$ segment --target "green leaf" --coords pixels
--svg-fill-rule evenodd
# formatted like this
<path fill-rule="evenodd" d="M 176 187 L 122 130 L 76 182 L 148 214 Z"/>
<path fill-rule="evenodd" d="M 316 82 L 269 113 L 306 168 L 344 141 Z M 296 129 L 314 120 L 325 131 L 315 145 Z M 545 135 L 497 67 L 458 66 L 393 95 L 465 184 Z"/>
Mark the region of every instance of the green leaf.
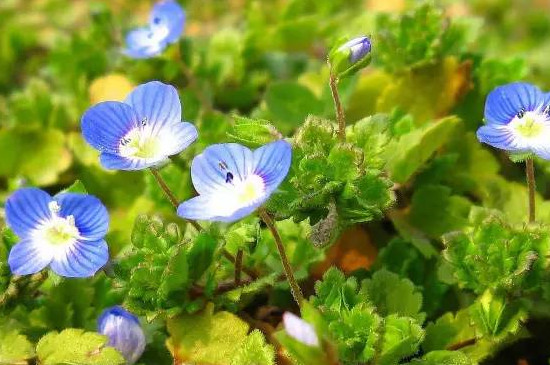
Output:
<path fill-rule="evenodd" d="M 41 364 L 48 365 L 71 364 L 94 365 L 108 365 L 125 364 L 124 357 L 113 348 L 106 346 L 108 338 L 99 334 L 85 331 L 80 329 L 67 329 L 59 333 L 57 332 L 51 332 L 41 338 L 37 345 L 36 353 Z"/>
<path fill-rule="evenodd" d="M 446 313 L 435 321 L 428 324 L 426 328 L 426 335 L 423 344 L 423 348 L 427 351 L 444 350 L 455 344 L 462 343 L 476 338 L 476 328 L 474 325 L 468 309 L 459 310 L 456 314 L 450 313 Z"/>
<path fill-rule="evenodd" d="M 405 278 L 399 278 L 399 276 L 384 269 L 374 273 L 371 279 L 364 280 L 362 284 L 362 292 L 365 292 L 368 298 L 377 309 L 378 313 L 383 316 L 395 314 L 401 316 L 411 317 L 422 323 L 425 318 L 425 313 L 420 312 L 422 308 L 422 295 L 411 281 Z"/>
<path fill-rule="evenodd" d="M 470 308 L 471 315 L 478 328 L 482 331 L 483 335 L 489 336 L 495 340 L 500 340 L 504 339 L 511 334 L 517 334 L 521 328 L 522 322 L 526 320 L 527 314 L 521 303 L 517 301 L 510 301 L 501 293 L 497 293 L 488 289 Z"/>
<path fill-rule="evenodd" d="M 301 124 L 309 114 L 320 115 L 324 109 L 323 105 L 317 97 L 306 87 L 291 81 L 278 81 L 270 84 L 266 92 L 265 99 L 269 112 L 277 122 L 287 130 Z"/>
<path fill-rule="evenodd" d="M 75 193 L 86 194 L 88 193 L 85 186 L 84 185 L 81 180 L 76 180 L 73 184 L 62 191 L 62 193 Z"/>
<path fill-rule="evenodd" d="M 282 136 L 274 126 L 268 121 L 260 119 L 253 119 L 240 116 L 234 116 L 235 123 L 231 127 L 227 134 L 231 140 L 245 145 L 251 148 L 256 148 L 282 137 Z"/>
<path fill-rule="evenodd" d="M 247 337 L 242 345 L 235 354 L 231 360 L 230 365 L 275 365 L 275 352 L 273 346 L 266 343 L 266 341 L 262 333 L 258 330 L 253 330 Z"/>
<path fill-rule="evenodd" d="M 27 361 L 35 356 L 34 346 L 29 342 L 25 336 L 20 334 L 17 330 L 7 328 L 7 326 L 0 326 L 0 364 L 27 364 Z"/>
<path fill-rule="evenodd" d="M 220 312 L 214 313 L 214 309 L 211 304 L 203 312 L 192 315 L 182 315 L 168 320 L 167 326 L 170 337 L 167 341 L 167 345 L 174 358 L 180 363 L 193 362 L 191 363 L 225 364 L 231 359 L 242 353 L 240 349 L 247 344 L 248 325 L 238 317 L 228 312 Z"/>
<path fill-rule="evenodd" d="M 190 279 L 193 281 L 199 280 L 212 263 L 214 258 L 214 253 L 217 247 L 217 242 L 215 237 L 207 233 L 200 233 L 193 242 L 187 253 L 187 259 L 190 264 Z"/>
<path fill-rule="evenodd" d="M 459 124 L 459 119 L 455 117 L 446 117 L 434 123 L 430 124 L 406 134 L 396 141 L 391 144 L 387 149 L 387 167 L 393 180 L 399 183 L 404 183 L 408 181 L 440 147 L 446 143 L 450 138 L 455 129 Z"/>
<path fill-rule="evenodd" d="M 471 360 L 467 355 L 462 352 L 458 351 L 432 351 L 427 354 L 421 359 L 412 361 L 412 362 L 408 364 L 423 365 L 475 365 L 474 361 Z"/>
<path fill-rule="evenodd" d="M 415 354 L 418 350 L 424 336 L 424 332 L 422 328 L 414 319 L 405 317 L 399 317 L 396 315 L 391 315 L 385 318 L 384 324 L 383 341 L 381 354 L 377 363 L 381 365 L 390 365 L 398 363 L 402 359 Z"/>

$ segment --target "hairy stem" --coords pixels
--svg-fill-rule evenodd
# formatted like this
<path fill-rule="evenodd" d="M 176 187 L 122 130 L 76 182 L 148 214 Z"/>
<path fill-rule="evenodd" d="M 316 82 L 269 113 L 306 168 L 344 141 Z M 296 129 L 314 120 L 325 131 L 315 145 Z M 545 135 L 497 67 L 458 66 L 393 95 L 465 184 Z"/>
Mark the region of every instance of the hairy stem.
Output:
<path fill-rule="evenodd" d="M 240 285 L 241 281 L 241 276 L 243 260 L 243 250 L 239 249 L 236 256 L 235 261 L 235 277 L 234 281 L 236 286 Z"/>
<path fill-rule="evenodd" d="M 529 223 L 535 222 L 535 193 L 536 189 L 535 180 L 534 166 L 534 162 L 533 158 L 527 158 L 526 161 L 526 176 L 529 193 Z"/>
<path fill-rule="evenodd" d="M 290 286 L 292 294 L 299 307 L 304 300 L 302 292 L 296 280 L 291 266 L 289 261 L 283 244 L 279 233 L 274 222 L 271 217 L 264 209 L 260 209 L 258 212 L 263 221 L 264 221 L 270 230 L 274 238 L 283 266 L 287 280 Z"/>
<path fill-rule="evenodd" d="M 346 129 L 346 124 L 344 112 L 340 99 L 338 88 L 338 79 L 335 75 L 331 73 L 330 76 L 329 83 L 332 95 L 334 101 L 335 109 L 338 125 L 338 136 L 343 143 L 345 140 L 346 134 L 345 127 Z"/>
<path fill-rule="evenodd" d="M 158 170 L 151 168 L 149 169 L 166 196 L 175 209 L 177 209 L 179 205 L 179 202 L 175 195 L 168 186 L 158 171 Z M 187 220 L 198 232 L 202 231 L 202 227 L 194 220 Z"/>
<path fill-rule="evenodd" d="M 453 351 L 461 349 L 468 346 L 474 345 L 476 342 L 477 341 L 476 338 L 472 338 L 453 344 L 449 345 L 446 349 L 450 351 Z"/>
<path fill-rule="evenodd" d="M 16 299 L 21 293 L 26 292 L 33 292 L 37 290 L 45 279 L 48 277 L 48 270 L 43 270 L 29 277 L 15 275 L 11 277 L 10 282 L 8 286 L 4 292 L 0 296 L 0 308 L 7 306 L 11 301 Z"/>

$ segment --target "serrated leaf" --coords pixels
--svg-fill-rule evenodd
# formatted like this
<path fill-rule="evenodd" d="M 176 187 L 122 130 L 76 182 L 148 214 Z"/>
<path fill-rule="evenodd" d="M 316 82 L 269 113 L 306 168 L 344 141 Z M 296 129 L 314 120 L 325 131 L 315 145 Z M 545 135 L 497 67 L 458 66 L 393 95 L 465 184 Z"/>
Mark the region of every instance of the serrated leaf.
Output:
<path fill-rule="evenodd" d="M 365 293 L 381 315 L 388 316 L 393 314 L 415 318 L 418 322 L 422 323 L 425 318 L 425 313 L 420 312 L 422 308 L 422 295 L 409 279 L 401 278 L 398 275 L 383 269 L 374 273 L 371 279 L 363 280 L 361 291 Z"/>
<path fill-rule="evenodd" d="M 217 365 L 227 364 L 228 359 L 232 359 L 237 354 L 240 347 L 245 344 L 248 330 L 248 325 L 236 316 L 228 312 L 220 312 L 214 313 L 213 305 L 209 305 L 203 312 L 192 315 L 183 315 L 169 319 L 167 324 L 170 337 L 167 341 L 167 345 L 175 360 L 176 365 L 190 362 Z"/>
<path fill-rule="evenodd" d="M 249 334 L 244 342 L 232 358 L 230 365 L 275 365 L 275 352 L 273 346 L 266 343 L 266 341 L 262 333 L 258 330 L 254 330 Z"/>
<path fill-rule="evenodd" d="M 57 332 L 51 332 L 41 338 L 37 345 L 36 351 L 40 364 L 49 365 L 70 364 L 93 365 L 121 365 L 126 363 L 121 354 L 117 352 L 114 348 L 106 346 L 108 339 L 106 336 L 91 332 L 86 332 L 80 329 L 67 329 L 59 333 Z"/>
<path fill-rule="evenodd" d="M 423 348 L 427 351 L 444 350 L 453 345 L 469 341 L 476 338 L 476 330 L 468 309 L 459 310 L 456 314 L 450 313 L 446 313 L 434 322 L 428 324 L 426 328 L 426 335 L 423 344 Z"/>
<path fill-rule="evenodd" d="M 227 133 L 228 137 L 235 142 L 243 144 L 251 148 L 258 148 L 283 136 L 277 131 L 276 127 L 267 120 L 246 118 L 241 116 L 234 116 L 235 123 L 231 127 L 231 128 Z"/>
<path fill-rule="evenodd" d="M 415 360 L 407 364 L 422 365 L 475 365 L 476 363 L 465 354 L 459 351 L 432 351 L 427 354 L 421 359 Z"/>
<path fill-rule="evenodd" d="M 414 319 L 405 317 L 399 317 L 396 315 L 391 315 L 385 318 L 384 322 L 383 341 L 381 353 L 377 363 L 383 365 L 390 365 L 398 363 L 402 359 L 415 354 L 418 350 L 424 336 L 424 332 L 421 326 Z"/>

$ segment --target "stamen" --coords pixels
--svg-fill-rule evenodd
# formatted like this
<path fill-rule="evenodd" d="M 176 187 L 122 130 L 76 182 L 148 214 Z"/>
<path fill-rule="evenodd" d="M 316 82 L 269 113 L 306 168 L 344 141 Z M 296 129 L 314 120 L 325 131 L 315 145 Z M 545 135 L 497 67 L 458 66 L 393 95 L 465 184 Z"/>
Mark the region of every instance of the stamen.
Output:
<path fill-rule="evenodd" d="M 547 115 L 549 118 L 550 116 L 550 104 L 546 105 L 543 111 L 543 113 Z"/>
<path fill-rule="evenodd" d="M 61 208 L 57 201 L 52 201 L 48 203 L 48 207 L 51 213 L 57 214 L 60 210 Z"/>
<path fill-rule="evenodd" d="M 146 126 L 148 121 L 147 117 L 145 117 L 141 120 L 141 124 L 142 126 Z"/>
<path fill-rule="evenodd" d="M 523 107 L 517 114 L 517 118 L 521 119 L 522 118 L 526 115 L 525 114 L 526 111 Z"/>
<path fill-rule="evenodd" d="M 125 137 L 123 139 L 122 137 L 121 144 L 123 146 L 125 146 L 131 142 L 131 138 Z"/>
<path fill-rule="evenodd" d="M 225 182 L 228 183 L 232 183 L 233 181 L 234 176 L 233 175 L 231 172 L 227 172 L 226 178 Z"/>
<path fill-rule="evenodd" d="M 227 170 L 228 168 L 228 167 L 225 161 L 220 161 L 219 164 L 220 169 L 223 170 Z"/>

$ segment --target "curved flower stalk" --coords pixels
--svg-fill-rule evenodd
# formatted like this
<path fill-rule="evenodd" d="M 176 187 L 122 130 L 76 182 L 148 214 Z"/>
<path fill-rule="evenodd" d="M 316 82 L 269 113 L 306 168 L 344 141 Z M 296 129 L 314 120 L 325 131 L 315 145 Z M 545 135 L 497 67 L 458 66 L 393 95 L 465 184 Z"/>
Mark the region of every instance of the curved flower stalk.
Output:
<path fill-rule="evenodd" d="M 192 163 L 191 172 L 192 181 L 195 188 L 200 195 L 180 204 L 177 211 L 178 215 L 189 220 L 202 220 L 224 222 L 234 222 L 252 213 L 264 204 L 287 176 L 291 164 L 292 156 L 291 145 L 282 139 L 263 146 L 253 151 L 237 143 L 218 144 L 207 147 L 202 154 L 195 157 Z M 279 234 L 273 220 L 265 210 L 260 210 L 259 215 L 268 226 L 275 240 L 292 294 L 299 306 L 303 300 L 303 295 L 294 275 Z"/>
<path fill-rule="evenodd" d="M 153 81 L 138 86 L 130 93 L 124 102 L 110 101 L 100 103 L 88 109 L 83 116 L 81 123 L 82 133 L 86 141 L 93 147 L 101 152 L 100 159 L 102 165 L 107 169 L 124 170 L 139 170 L 164 164 L 169 156 L 177 154 L 189 146 L 199 136 L 196 129 L 191 123 L 181 122 L 181 103 L 176 89 L 170 85 L 164 84 L 158 81 Z"/>
<path fill-rule="evenodd" d="M 193 184 L 196 190 L 200 195 L 182 203 L 178 209 L 178 215 L 186 219 L 226 222 L 234 222 L 252 213 L 264 203 L 265 203 L 285 178 L 290 168 L 292 151 L 289 142 L 280 140 L 263 146 L 254 151 L 236 143 L 218 144 L 207 147 L 202 153 L 194 158 L 191 168 L 191 175 Z"/>
<path fill-rule="evenodd" d="M 108 345 L 118 350 L 123 356 L 128 364 L 135 364 L 144 351 L 146 343 L 145 336 L 137 317 L 120 306 L 114 306 L 104 310 L 98 319 L 98 332 L 109 337 Z"/>
<path fill-rule="evenodd" d="M 8 260 L 12 273 L 19 275 L 27 275 L 36 273 L 49 266 L 56 274 L 66 277 L 91 277 L 106 264 L 109 256 L 107 244 L 104 239 L 109 225 L 109 218 L 107 210 L 97 198 L 86 194 L 62 193 L 52 197 L 48 193 L 36 188 L 23 188 L 18 190 L 9 197 L 6 204 L 6 223 L 21 240 L 10 251 Z"/>
<path fill-rule="evenodd" d="M 527 154 L 526 163 L 526 172 L 529 191 L 529 222 L 535 222 L 535 186 L 533 154 L 545 159 L 550 159 L 550 93 L 544 93 L 537 87 L 527 83 L 517 82 L 495 88 L 488 96 L 486 100 L 484 116 L 486 124 L 478 129 L 477 136 L 480 142 L 488 144 L 496 148 L 507 151 L 512 154 Z"/>
<path fill-rule="evenodd" d="M 149 23 L 147 26 L 138 28 L 131 31 L 126 35 L 126 46 L 124 53 L 130 57 L 140 59 L 153 57 L 158 55 L 170 44 L 177 42 L 183 31 L 185 20 L 185 13 L 181 6 L 175 1 L 171 0 L 157 2 L 153 8 L 149 17 Z"/>

